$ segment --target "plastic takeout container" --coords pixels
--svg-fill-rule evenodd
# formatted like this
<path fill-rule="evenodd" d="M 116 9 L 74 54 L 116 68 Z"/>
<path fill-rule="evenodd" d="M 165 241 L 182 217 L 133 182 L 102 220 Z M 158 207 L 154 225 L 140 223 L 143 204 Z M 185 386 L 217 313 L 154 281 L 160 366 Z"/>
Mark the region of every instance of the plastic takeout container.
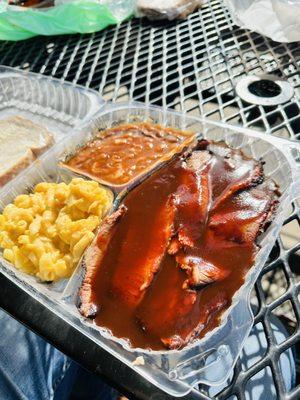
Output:
<path fill-rule="evenodd" d="M 94 115 L 104 103 L 103 99 L 99 95 L 95 90 L 87 89 L 82 86 L 66 82 L 62 82 L 58 79 L 26 71 L 4 66 L 0 66 L 0 119 L 12 115 L 20 115 L 30 119 L 35 122 L 44 124 L 56 137 L 58 141 L 72 128 L 91 119 Z"/>
<path fill-rule="evenodd" d="M 255 263 L 246 276 L 245 282 L 233 297 L 232 304 L 223 315 L 219 326 L 205 336 L 181 350 L 163 351 L 153 351 L 129 348 L 127 341 L 113 337 L 106 329 L 95 326 L 92 321 L 84 319 L 79 313 L 76 307 L 79 286 L 82 280 L 84 272 L 80 264 L 67 284 L 57 288 L 38 283 L 34 278 L 25 276 L 11 265 L 1 258 L 1 271 L 26 292 L 100 346 L 140 374 L 149 381 L 174 397 L 182 396 L 187 393 L 198 383 L 216 386 L 225 381 L 233 370 L 234 365 L 253 324 L 253 317 L 250 306 L 250 291 L 263 267 L 278 235 L 285 216 L 284 212 L 292 200 L 300 194 L 300 147 L 298 143 L 256 132 L 251 130 L 203 120 L 158 107 L 152 107 L 137 103 L 125 104 L 105 104 L 91 121 L 83 124 L 41 157 L 40 162 L 33 165 L 11 182 L 11 188 L 6 187 L 0 193 L 1 207 L 12 201 L 17 195 L 25 192 L 39 181 L 47 179 L 56 180 L 64 179 L 64 172 L 57 167 L 57 163 L 72 147 L 72 143 L 81 135 L 96 128 L 104 129 L 116 123 L 146 120 L 172 127 L 193 130 L 199 139 L 203 137 L 214 141 L 224 140 L 230 147 L 242 149 L 247 155 L 263 159 L 265 174 L 276 181 L 282 193 L 279 206 L 273 221 L 265 233 L 258 238 L 261 248 L 256 257 Z M 118 205 L 124 191 L 115 200 L 114 207 Z M 139 356 L 143 357 L 143 364 L 134 362 Z"/>
<path fill-rule="evenodd" d="M 105 104 L 96 91 L 90 90 L 83 87 L 69 83 L 62 83 L 57 79 L 8 67 L 0 66 L 0 118 L 3 119 L 12 116 L 20 116 L 46 127 L 48 131 L 54 136 L 54 142 L 58 142 L 64 138 L 66 134 L 79 124 L 83 123 L 92 118 L 95 113 Z"/>

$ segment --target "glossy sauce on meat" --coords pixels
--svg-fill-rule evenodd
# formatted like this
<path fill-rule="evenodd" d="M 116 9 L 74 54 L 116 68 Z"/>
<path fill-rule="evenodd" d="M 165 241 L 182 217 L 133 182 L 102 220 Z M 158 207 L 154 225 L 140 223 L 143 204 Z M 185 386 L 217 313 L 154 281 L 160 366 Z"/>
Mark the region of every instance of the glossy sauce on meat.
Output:
<path fill-rule="evenodd" d="M 203 156 L 202 152 L 186 159 L 178 155 L 131 191 L 123 201 L 126 211 L 115 227 L 114 232 L 90 283 L 91 301 L 96 311 L 95 322 L 99 325 L 110 329 L 116 337 L 127 338 L 132 346 L 151 349 L 180 348 L 218 325 L 221 315 L 230 304 L 233 295 L 244 281 L 244 276 L 253 264 L 257 248 L 255 240 L 263 227 L 263 223 L 269 215 L 276 198 L 274 190 L 263 187 L 258 191 L 251 188 L 262 180 L 253 175 L 250 182 L 249 177 L 258 166 L 257 175 L 261 177 L 262 171 L 258 162 L 241 156 L 238 152 L 229 154 L 225 158 L 221 146 L 215 152 L 211 149 Z M 189 206 L 196 214 L 198 201 L 201 213 L 194 219 L 200 228 L 197 233 L 190 213 L 182 210 Z M 232 222 L 246 227 L 246 235 L 242 228 L 238 238 L 232 236 Z M 218 221 L 215 217 L 219 213 L 226 215 L 220 234 Z M 240 183 L 248 180 L 247 187 Z M 153 262 L 148 265 L 147 260 L 158 260 Z"/>
<path fill-rule="evenodd" d="M 148 123 L 138 123 L 136 124 L 122 124 L 99 133 L 95 139 L 79 150 L 66 163 L 66 165 L 77 170 L 79 173 L 86 174 L 90 176 L 115 185 L 121 185 L 128 182 L 146 170 L 166 155 L 172 151 L 185 139 L 192 134 Z"/>

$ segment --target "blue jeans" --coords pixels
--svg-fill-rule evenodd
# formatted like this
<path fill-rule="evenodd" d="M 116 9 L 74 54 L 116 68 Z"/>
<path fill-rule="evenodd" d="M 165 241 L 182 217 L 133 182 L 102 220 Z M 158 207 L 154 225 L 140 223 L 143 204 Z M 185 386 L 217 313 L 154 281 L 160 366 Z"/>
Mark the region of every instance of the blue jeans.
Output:
<path fill-rule="evenodd" d="M 117 398 L 118 394 L 111 388 L 102 382 L 99 378 L 88 373 L 66 356 L 2 311 L 0 311 L 0 400 L 66 400 L 70 397 L 74 400 L 112 400 Z"/>

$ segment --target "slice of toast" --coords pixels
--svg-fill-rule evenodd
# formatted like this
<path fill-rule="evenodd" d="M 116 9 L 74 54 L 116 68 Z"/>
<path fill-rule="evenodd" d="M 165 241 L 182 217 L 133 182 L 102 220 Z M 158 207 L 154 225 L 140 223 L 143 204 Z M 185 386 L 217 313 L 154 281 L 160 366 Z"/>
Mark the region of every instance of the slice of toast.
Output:
<path fill-rule="evenodd" d="M 1 148 L 0 159 L 0 186 L 2 186 L 33 162 L 36 158 L 48 149 L 54 142 L 53 136 L 44 127 L 24 118 L 18 116 L 14 116 L 1 120 L 0 121 L 0 144 Z"/>

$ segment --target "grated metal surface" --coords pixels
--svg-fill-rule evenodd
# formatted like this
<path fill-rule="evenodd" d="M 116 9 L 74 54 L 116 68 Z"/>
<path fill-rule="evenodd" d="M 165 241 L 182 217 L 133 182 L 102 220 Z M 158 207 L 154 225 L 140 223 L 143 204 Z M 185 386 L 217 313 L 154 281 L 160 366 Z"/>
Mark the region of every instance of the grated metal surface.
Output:
<path fill-rule="evenodd" d="M 237 28 L 233 25 L 227 10 L 220 0 L 212 0 L 186 20 L 174 23 L 160 24 L 137 20 L 132 21 L 96 34 L 49 38 L 37 38 L 25 42 L 0 44 L 0 63 L 28 69 L 91 87 L 99 91 L 106 100 L 123 101 L 131 99 L 173 108 L 197 116 L 201 115 L 211 119 L 251 127 L 292 139 L 300 139 L 300 42 L 288 45 L 276 43 L 257 34 Z M 256 314 L 255 323 L 263 326 L 268 351 L 247 369 L 238 362 L 236 366 L 234 376 L 229 385 L 217 395 L 217 399 L 247 399 L 246 390 L 248 383 L 262 370 L 271 372 L 276 390 L 275 399 L 300 399 L 299 368 L 295 387 L 287 394 L 279 363 L 280 357 L 291 347 L 299 360 L 300 318 L 300 193 L 299 200 L 291 204 L 284 227 L 253 293 L 252 298 Z M 235 95 L 234 88 L 237 81 L 246 74 L 272 73 L 286 79 L 294 86 L 295 94 L 291 101 L 281 106 L 265 107 L 246 104 Z M 278 315 L 289 331 L 289 338 L 277 344 L 270 323 L 270 315 Z M 194 398 L 206 398 L 207 392 L 203 387 L 193 393 Z"/>

